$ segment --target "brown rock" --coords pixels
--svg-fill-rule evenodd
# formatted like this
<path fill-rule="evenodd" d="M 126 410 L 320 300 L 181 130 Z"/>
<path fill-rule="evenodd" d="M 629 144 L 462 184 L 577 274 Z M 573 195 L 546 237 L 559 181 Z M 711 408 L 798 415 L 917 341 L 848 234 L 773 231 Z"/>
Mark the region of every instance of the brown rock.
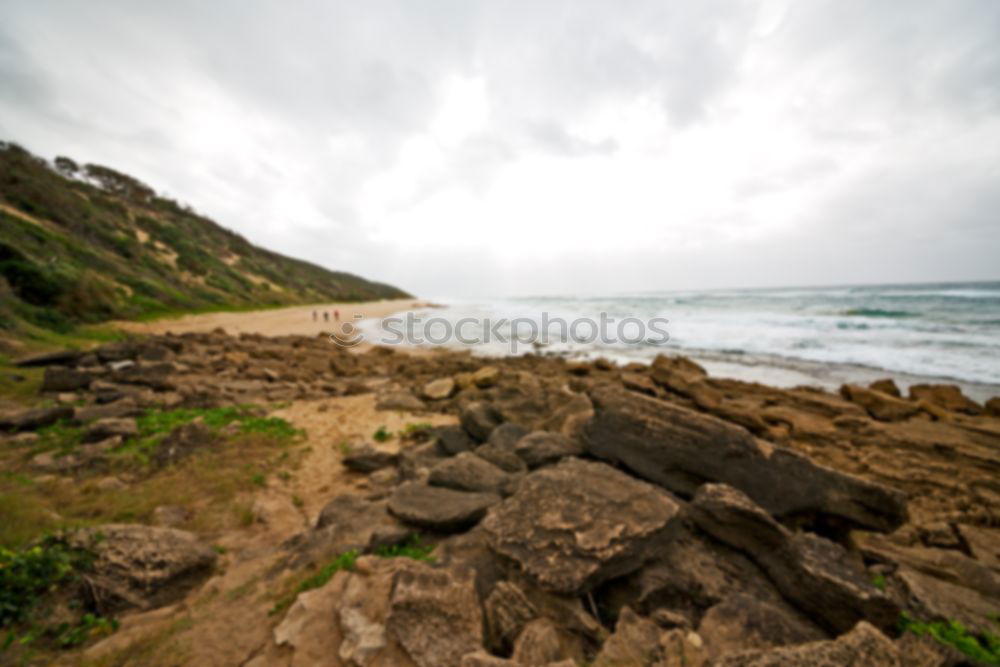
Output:
<path fill-rule="evenodd" d="M 364 443 L 350 447 L 350 451 L 342 459 L 342 464 L 350 470 L 363 473 L 368 473 L 395 465 L 399 458 L 397 454 L 380 450 L 369 444 Z"/>
<path fill-rule="evenodd" d="M 476 447 L 476 443 L 462 427 L 458 426 L 444 426 L 433 429 L 431 433 L 437 447 L 443 455 L 454 455 L 464 451 L 470 451 Z"/>
<path fill-rule="evenodd" d="M 111 417 L 98 420 L 89 426 L 83 436 L 83 442 L 95 442 L 113 437 L 120 437 L 124 439 L 134 437 L 138 435 L 138 428 L 135 419 L 129 418 L 116 418 Z"/>
<path fill-rule="evenodd" d="M 106 614 L 130 608 L 148 610 L 171 603 L 182 598 L 195 586 L 201 583 L 211 572 L 217 557 L 213 550 L 191 533 L 170 528 L 125 524 L 111 524 L 78 532 L 71 538 L 72 544 L 91 551 L 95 556 L 92 570 L 87 574 L 88 586 L 101 613 Z"/>
<path fill-rule="evenodd" d="M 140 415 L 143 411 L 131 397 L 125 397 L 118 400 L 102 405 L 94 405 L 75 408 L 73 418 L 76 422 L 86 422 L 109 418 L 115 418 L 134 417 Z"/>
<path fill-rule="evenodd" d="M 904 546 L 897 544 L 885 536 L 870 534 L 859 534 L 856 538 L 858 547 L 867 560 L 907 566 L 930 576 L 997 598 L 997 608 L 1000 609 L 1000 575 L 987 565 L 976 560 L 953 548 L 931 548 L 920 546 Z"/>
<path fill-rule="evenodd" d="M 577 594 L 609 579 L 629 573 L 639 567 L 669 538 L 679 506 L 668 494 L 653 486 L 634 479 L 604 464 L 570 458 L 555 466 L 542 469 L 527 476 L 516 493 L 494 509 L 482 524 L 494 552 L 514 561 L 544 589 L 565 594 Z"/>
<path fill-rule="evenodd" d="M 499 412 L 488 403 L 479 401 L 475 401 L 467 405 L 460 413 L 460 424 L 471 437 L 480 442 L 487 441 L 493 430 L 504 420 Z"/>
<path fill-rule="evenodd" d="M 712 663 L 714 667 L 820 667 L 846 665 L 854 667 L 904 667 L 897 648 L 888 638 L 868 623 L 861 622 L 852 630 L 834 640 L 820 641 L 789 647 L 750 651 L 727 655 Z"/>
<path fill-rule="evenodd" d="M 726 485 L 708 484 L 701 487 L 692 502 L 693 517 L 700 528 L 717 539 L 749 555 L 763 570 L 786 598 L 817 621 L 834 631 L 845 632 L 862 619 L 884 628 L 894 627 L 899 617 L 900 609 L 889 597 L 871 585 L 867 573 L 858 566 L 839 545 L 809 533 L 792 533 L 779 524 L 742 492 Z"/>
<path fill-rule="evenodd" d="M 454 457 L 446 459 L 431 469 L 428 483 L 433 486 L 438 486 L 463 491 L 483 492 L 499 494 L 509 476 L 503 470 L 484 459 L 470 452 L 462 452 Z"/>
<path fill-rule="evenodd" d="M 843 397 L 861 406 L 875 419 L 886 422 L 895 422 L 902 421 L 918 413 L 921 409 L 914 403 L 896 398 L 890 395 L 855 385 L 842 385 L 840 392 Z"/>
<path fill-rule="evenodd" d="M 70 392 L 86 388 L 90 385 L 94 378 L 92 374 L 71 368 L 59 366 L 48 366 L 45 371 L 41 388 L 41 392 Z"/>
<path fill-rule="evenodd" d="M 477 370 L 472 376 L 472 381 L 478 388 L 487 388 L 496 384 L 500 376 L 500 372 L 498 368 L 494 366 L 484 366 Z"/>
<path fill-rule="evenodd" d="M 634 391 L 654 396 L 658 395 L 657 386 L 655 382 L 648 376 L 643 374 L 626 372 L 622 374 L 622 383 L 625 388 Z"/>
<path fill-rule="evenodd" d="M 425 398 L 429 400 L 441 400 L 449 398 L 456 392 L 457 386 L 454 379 L 445 377 L 433 380 L 425 384 L 422 389 L 422 393 Z"/>
<path fill-rule="evenodd" d="M 54 424 L 59 421 L 73 418 L 74 411 L 72 407 L 64 405 L 59 405 L 51 407 L 33 409 L 0 416 L 0 430 L 26 431 L 33 430 Z"/>
<path fill-rule="evenodd" d="M 615 631 L 605 642 L 592 663 L 594 667 L 616 667 L 624 665 L 632 667 L 654 667 L 663 663 L 662 648 L 659 643 L 662 631 L 655 623 L 639 616 L 626 606 L 620 613 L 615 626 Z"/>
<path fill-rule="evenodd" d="M 554 463 L 564 458 L 584 454 L 583 447 L 578 441 L 561 434 L 543 431 L 537 431 L 520 438 L 515 445 L 514 451 L 524 462 L 531 469 Z"/>
<path fill-rule="evenodd" d="M 389 500 L 389 512 L 406 523 L 419 527 L 440 532 L 456 532 L 469 528 L 480 521 L 489 508 L 500 501 L 500 497 L 494 494 L 465 492 L 449 489 L 429 486 L 415 482 L 408 482 L 396 488 Z"/>
<path fill-rule="evenodd" d="M 1000 598 L 928 575 L 904 564 L 898 569 L 893 577 L 901 583 L 907 604 L 913 616 L 920 619 L 937 621 L 956 620 L 974 632 L 996 632 L 996 624 L 989 619 L 1000 609 Z"/>
<path fill-rule="evenodd" d="M 512 658 L 516 664 L 541 666 L 569 659 L 573 665 L 583 658 L 583 650 L 578 639 L 555 624 L 551 619 L 540 618 L 527 623 L 515 642 Z"/>
<path fill-rule="evenodd" d="M 872 382 L 869 386 L 870 389 L 896 398 L 902 398 L 901 392 L 894 380 L 886 378 L 888 379 L 882 379 Z"/>
<path fill-rule="evenodd" d="M 512 582 L 500 581 L 493 588 L 483 605 L 486 624 L 486 646 L 498 652 L 506 652 L 510 650 L 514 641 L 527 624 L 538 617 L 539 613 L 522 589 Z"/>
<path fill-rule="evenodd" d="M 508 473 L 519 473 L 527 471 L 527 467 L 523 460 L 514 453 L 513 449 L 507 449 L 492 443 L 488 442 L 476 448 L 473 452 L 475 455 L 491 463 Z M 494 431 L 499 431 L 499 428 Z"/>
<path fill-rule="evenodd" d="M 605 593 L 605 604 L 614 609 L 629 605 L 655 619 L 660 611 L 667 611 L 674 621 L 669 625 L 688 628 L 695 627 L 709 608 L 732 596 L 746 595 L 783 609 L 790 614 L 795 613 L 760 568 L 744 554 L 706 535 L 692 526 L 683 525 L 665 546 L 659 550 L 655 558 L 634 573 L 614 584 L 609 584 Z"/>
<path fill-rule="evenodd" d="M 1000 416 L 1000 397 L 993 397 L 988 399 L 984 405 L 985 414 L 996 417 Z"/>
<path fill-rule="evenodd" d="M 917 384 L 909 386 L 909 394 L 911 401 L 925 401 L 948 411 L 976 415 L 982 414 L 983 407 L 965 396 L 957 385 L 945 384 Z"/>
<path fill-rule="evenodd" d="M 439 667 L 445 665 L 458 665 L 464 656 L 477 650 L 482 646 L 482 614 L 473 581 L 473 573 L 431 568 L 421 563 L 414 563 L 399 572 L 394 582 L 391 597 L 391 607 L 386 624 L 387 635 L 395 639 L 415 663 L 421 667 Z"/>
<path fill-rule="evenodd" d="M 584 428 L 584 442 L 589 454 L 623 466 L 638 476 L 656 483 L 672 491 L 689 496 L 705 481 L 722 482 L 741 489 L 769 512 L 779 516 L 831 516 L 853 525 L 881 531 L 893 530 L 905 521 L 907 514 L 901 494 L 885 487 L 814 464 L 800 454 L 756 439 L 745 430 L 719 419 L 666 402 L 610 386 L 594 389 L 595 416 Z"/>
<path fill-rule="evenodd" d="M 518 441 L 530 432 L 528 428 L 512 422 L 506 422 L 495 427 L 491 432 L 487 443 L 493 445 L 500 449 L 506 450 L 513 452 L 514 448 Z"/>
<path fill-rule="evenodd" d="M 764 649 L 826 639 L 825 635 L 812 625 L 778 607 L 748 595 L 734 595 L 708 610 L 698 628 L 698 634 L 704 639 L 710 655 L 715 657 L 730 653 L 754 649 Z"/>
<path fill-rule="evenodd" d="M 376 405 L 376 410 L 388 410 L 410 412 L 419 412 L 426 409 L 426 405 L 419 399 L 408 392 L 394 392 L 380 397 Z"/>

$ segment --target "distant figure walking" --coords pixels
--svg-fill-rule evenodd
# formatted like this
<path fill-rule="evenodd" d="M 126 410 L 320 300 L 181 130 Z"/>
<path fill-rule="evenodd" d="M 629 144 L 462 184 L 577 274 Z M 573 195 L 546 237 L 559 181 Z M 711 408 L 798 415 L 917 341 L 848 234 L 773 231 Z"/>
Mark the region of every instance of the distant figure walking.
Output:
<path fill-rule="evenodd" d="M 329 322 L 329 313 L 328 311 L 324 311 L 323 314 L 324 320 L 325 322 Z"/>
<path fill-rule="evenodd" d="M 338 321 L 338 323 L 340 319 L 339 310 L 334 309 L 334 315 L 335 321 Z"/>
<path fill-rule="evenodd" d="M 318 318 L 317 311 L 313 310 L 315 311 L 312 311 L 312 318 L 314 322 L 316 322 Z"/>

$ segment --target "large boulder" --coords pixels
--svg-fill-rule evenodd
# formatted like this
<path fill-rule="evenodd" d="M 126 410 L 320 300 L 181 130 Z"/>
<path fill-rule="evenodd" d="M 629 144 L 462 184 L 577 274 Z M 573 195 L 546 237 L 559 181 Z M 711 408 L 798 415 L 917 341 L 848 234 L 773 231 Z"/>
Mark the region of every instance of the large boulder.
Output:
<path fill-rule="evenodd" d="M 492 510 L 482 525 L 494 552 L 515 562 L 545 590 L 567 594 L 575 594 L 589 590 L 606 580 L 629 573 L 642 565 L 670 538 L 680 506 L 670 495 L 654 486 L 633 478 L 602 463 L 568 459 L 554 466 L 536 471 L 526 477 L 515 494 Z"/>
<path fill-rule="evenodd" d="M 73 544 L 94 553 L 93 568 L 87 575 L 88 588 L 95 604 L 102 613 L 107 614 L 128 609 L 148 610 L 178 601 L 211 574 L 217 558 L 216 552 L 192 533 L 175 529 L 128 524 L 110 524 L 78 532 L 70 538 Z"/>
<path fill-rule="evenodd" d="M 406 523 L 422 528 L 445 533 L 462 531 L 478 523 L 486 513 L 489 508 L 500 501 L 500 496 L 490 493 L 480 493 L 466 492 L 445 488 L 430 486 L 417 482 L 407 482 L 396 489 L 390 497 L 388 506 L 390 513 Z"/>
<path fill-rule="evenodd" d="M 705 612 L 710 608 L 733 596 L 745 596 L 752 597 L 794 615 L 796 610 L 791 608 L 758 565 L 742 553 L 706 535 L 695 527 L 684 524 L 666 545 L 658 551 L 655 558 L 630 575 L 605 586 L 603 592 L 603 603 L 613 611 L 627 605 L 644 614 L 654 615 L 658 611 L 668 610 L 678 626 L 697 627 Z"/>
<path fill-rule="evenodd" d="M 810 533 L 792 533 L 777 522 L 747 496 L 738 490 L 722 484 L 706 484 L 697 493 L 691 505 L 693 517 L 699 527 L 713 537 L 749 555 L 767 574 L 781 593 L 791 602 L 834 632 L 846 632 L 862 619 L 883 628 L 895 627 L 901 610 L 887 595 L 872 585 L 866 572 L 837 544 Z"/>
<path fill-rule="evenodd" d="M 713 663 L 713 667 L 822 667 L 840 665 L 850 665 L 854 667 L 903 667 L 897 647 L 877 629 L 868 623 L 861 622 L 852 630 L 834 640 L 817 641 L 795 646 L 741 652 L 724 656 Z"/>
<path fill-rule="evenodd" d="M 430 470 L 429 485 L 455 489 L 461 491 L 500 493 L 508 478 L 508 474 L 495 465 L 480 457 L 470 452 L 462 452 L 454 457 L 446 459 Z"/>
<path fill-rule="evenodd" d="M 875 419 L 886 422 L 893 422 L 902 421 L 920 412 L 920 408 L 916 403 L 905 400 L 871 389 L 855 385 L 843 385 L 841 389 L 841 395 L 848 400 L 862 407 Z"/>
<path fill-rule="evenodd" d="M 602 386 L 591 392 L 596 414 L 583 428 L 586 450 L 594 456 L 625 467 L 635 474 L 682 495 L 691 496 L 702 482 L 722 482 L 740 489 L 769 512 L 778 516 L 833 517 L 849 524 L 878 531 L 892 531 L 907 519 L 906 507 L 901 494 L 889 488 L 817 465 L 798 453 L 758 440 L 744 429 L 719 419 L 670 403 L 611 386 Z"/>

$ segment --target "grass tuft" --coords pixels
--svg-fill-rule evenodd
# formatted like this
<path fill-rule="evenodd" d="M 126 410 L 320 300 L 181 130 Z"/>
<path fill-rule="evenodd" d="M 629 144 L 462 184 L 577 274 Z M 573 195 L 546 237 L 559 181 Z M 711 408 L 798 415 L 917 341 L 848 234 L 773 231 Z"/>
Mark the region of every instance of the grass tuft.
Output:
<path fill-rule="evenodd" d="M 974 660 L 991 665 L 1000 665 L 1000 636 L 988 632 L 978 635 L 972 633 L 961 623 L 955 620 L 924 622 L 915 619 L 904 612 L 901 617 L 900 626 L 903 631 L 908 631 L 918 635 L 930 636 L 939 643 L 952 647 Z"/>

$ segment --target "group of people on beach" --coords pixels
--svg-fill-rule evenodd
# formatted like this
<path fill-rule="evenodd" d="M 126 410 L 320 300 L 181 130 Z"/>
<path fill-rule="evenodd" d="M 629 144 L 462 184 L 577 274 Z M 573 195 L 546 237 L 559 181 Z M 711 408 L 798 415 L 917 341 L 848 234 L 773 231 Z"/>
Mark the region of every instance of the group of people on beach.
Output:
<path fill-rule="evenodd" d="M 322 311 L 322 314 L 324 322 L 330 322 L 330 311 Z M 340 318 L 339 310 L 334 309 L 333 314 L 334 320 L 339 322 Z M 312 314 L 313 316 L 313 322 L 318 321 L 318 311 L 314 310 Z"/>

